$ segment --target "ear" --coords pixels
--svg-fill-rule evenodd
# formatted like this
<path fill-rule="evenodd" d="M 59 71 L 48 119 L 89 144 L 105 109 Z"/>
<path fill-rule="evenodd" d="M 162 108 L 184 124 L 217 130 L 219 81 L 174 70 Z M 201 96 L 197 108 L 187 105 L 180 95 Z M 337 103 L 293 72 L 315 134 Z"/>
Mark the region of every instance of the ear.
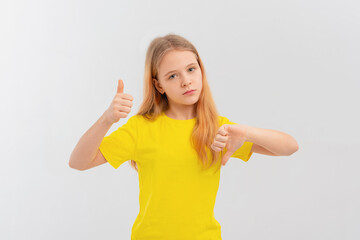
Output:
<path fill-rule="evenodd" d="M 153 77 L 153 82 L 157 90 L 162 94 L 164 93 L 164 91 L 161 86 L 158 80 L 154 78 Z"/>

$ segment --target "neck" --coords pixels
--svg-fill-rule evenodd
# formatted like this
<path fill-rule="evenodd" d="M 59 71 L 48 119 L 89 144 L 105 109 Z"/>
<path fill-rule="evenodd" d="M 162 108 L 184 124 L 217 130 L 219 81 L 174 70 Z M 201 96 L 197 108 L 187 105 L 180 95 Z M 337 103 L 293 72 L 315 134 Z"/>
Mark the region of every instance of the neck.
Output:
<path fill-rule="evenodd" d="M 195 105 L 191 105 L 193 106 L 173 106 L 169 108 L 169 109 L 165 111 L 165 114 L 170 117 L 179 120 L 185 120 L 192 119 L 196 117 Z"/>

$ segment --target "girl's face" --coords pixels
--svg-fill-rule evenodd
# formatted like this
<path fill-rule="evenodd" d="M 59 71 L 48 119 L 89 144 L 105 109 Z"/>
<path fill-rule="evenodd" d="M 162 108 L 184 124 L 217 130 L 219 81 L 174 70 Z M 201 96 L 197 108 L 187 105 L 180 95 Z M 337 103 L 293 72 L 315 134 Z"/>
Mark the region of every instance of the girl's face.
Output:
<path fill-rule="evenodd" d="M 161 61 L 159 66 L 157 80 L 153 79 L 155 86 L 160 93 L 166 93 L 170 106 L 173 104 L 187 105 L 191 105 L 195 104 L 198 100 L 202 89 L 202 73 L 199 65 L 197 61 L 194 53 L 190 51 L 171 50 L 164 55 Z M 188 94 L 183 94 L 189 90 L 196 90 L 192 93 Z"/>

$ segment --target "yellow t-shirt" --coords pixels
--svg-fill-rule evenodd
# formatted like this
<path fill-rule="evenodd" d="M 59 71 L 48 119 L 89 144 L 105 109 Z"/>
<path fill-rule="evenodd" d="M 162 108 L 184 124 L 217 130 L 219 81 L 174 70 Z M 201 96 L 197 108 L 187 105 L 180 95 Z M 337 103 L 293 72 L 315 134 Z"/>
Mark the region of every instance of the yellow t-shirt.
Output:
<path fill-rule="evenodd" d="M 196 118 L 185 120 L 178 120 L 168 117 L 164 112 L 153 122 L 147 120 L 140 115 L 135 115 L 129 118 L 127 122 L 109 135 L 104 138 L 99 148 L 102 153 L 111 166 L 117 168 L 123 163 L 129 160 L 133 160 L 137 162 L 139 181 L 139 195 L 140 211 L 132 227 L 131 240 L 193 240 L 221 240 L 221 226 L 214 216 L 214 206 L 219 185 L 221 160 L 210 168 L 205 170 L 201 168 L 196 152 L 190 145 L 191 132 L 196 122 Z M 232 156 L 247 162 L 252 155 L 251 148 L 253 143 L 245 142 Z M 219 116 L 220 126 L 224 124 L 235 124 L 225 117 Z"/>

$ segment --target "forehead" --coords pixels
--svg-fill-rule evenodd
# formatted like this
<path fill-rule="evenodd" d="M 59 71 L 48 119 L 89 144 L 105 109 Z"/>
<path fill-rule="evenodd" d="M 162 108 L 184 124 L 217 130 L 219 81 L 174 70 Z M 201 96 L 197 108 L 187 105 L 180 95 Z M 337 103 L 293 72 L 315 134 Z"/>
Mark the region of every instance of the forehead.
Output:
<path fill-rule="evenodd" d="M 190 51 L 171 50 L 164 55 L 159 65 L 159 71 L 166 71 L 177 70 L 193 62 L 197 63 L 196 57 L 194 53 Z"/>

